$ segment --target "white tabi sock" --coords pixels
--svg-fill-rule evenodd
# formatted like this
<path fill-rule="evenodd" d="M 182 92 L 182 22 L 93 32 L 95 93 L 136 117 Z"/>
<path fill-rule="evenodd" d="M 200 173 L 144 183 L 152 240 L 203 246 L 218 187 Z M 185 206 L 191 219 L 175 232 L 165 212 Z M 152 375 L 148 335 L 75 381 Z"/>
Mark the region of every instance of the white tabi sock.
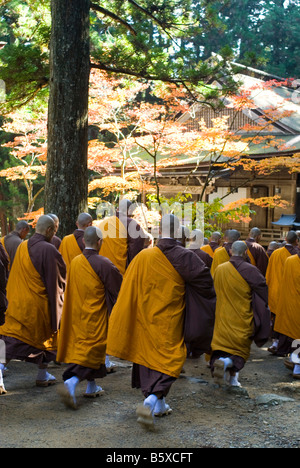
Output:
<path fill-rule="evenodd" d="M 91 394 L 102 391 L 104 390 L 101 387 L 96 384 L 95 380 L 93 381 L 88 381 L 87 387 L 86 390 L 86 394 Z"/>
<path fill-rule="evenodd" d="M 298 375 L 300 375 L 300 366 L 299 364 L 295 364 L 293 371 L 293 374 Z"/>
<path fill-rule="evenodd" d="M 4 364 L 0 364 L 0 387 L 3 387 L 4 388 L 3 376 L 3 372 L 5 368 Z"/>
<path fill-rule="evenodd" d="M 47 372 L 47 369 L 39 369 L 38 372 L 36 380 L 39 381 L 43 381 L 56 380 L 54 376 Z"/>
<path fill-rule="evenodd" d="M 151 410 L 151 412 L 153 412 L 158 399 L 156 395 L 152 394 L 151 393 L 144 401 L 144 406 L 149 406 Z"/>
<path fill-rule="evenodd" d="M 69 392 L 72 397 L 75 397 L 75 392 L 76 388 L 79 383 L 79 378 L 75 376 L 72 377 L 64 382 L 65 388 L 66 386 Z"/>

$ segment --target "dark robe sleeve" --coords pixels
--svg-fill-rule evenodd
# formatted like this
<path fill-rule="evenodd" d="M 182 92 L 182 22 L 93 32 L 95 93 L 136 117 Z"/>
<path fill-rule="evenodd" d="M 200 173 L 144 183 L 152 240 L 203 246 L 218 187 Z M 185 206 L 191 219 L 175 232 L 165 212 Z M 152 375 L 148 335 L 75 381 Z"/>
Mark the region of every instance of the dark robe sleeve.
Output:
<path fill-rule="evenodd" d="M 267 254 L 263 246 L 255 242 L 252 242 L 246 241 L 248 247 L 255 261 L 256 265 L 256 266 L 264 276 L 266 275 L 267 267 L 268 267 L 269 259 Z"/>
<path fill-rule="evenodd" d="M 127 266 L 130 264 L 133 259 L 140 251 L 144 249 L 145 237 L 143 236 L 143 232 L 141 227 L 135 220 L 131 218 L 127 218 L 127 223 L 128 243 Z"/>
<path fill-rule="evenodd" d="M 63 307 L 63 297 L 66 281 L 66 265 L 61 255 L 51 243 L 45 241 L 42 235 L 36 234 L 28 241 L 28 246 L 29 254 L 34 266 L 40 275 L 45 286 L 48 298 L 51 316 L 51 321 L 52 329 L 54 332 L 58 331 Z"/>
<path fill-rule="evenodd" d="M 200 259 L 204 262 L 206 266 L 210 269 L 212 265 L 213 259 L 209 254 L 204 251 L 200 249 L 195 249 L 197 250 L 190 249 L 196 254 L 197 254 Z"/>
<path fill-rule="evenodd" d="M 270 330 L 271 313 L 268 304 L 268 289 L 265 278 L 257 267 L 248 264 L 248 263 L 237 257 L 232 257 L 231 262 L 240 274 L 250 286 L 252 291 L 252 303 L 254 319 L 254 328 L 255 326 L 254 334 L 252 338 L 255 343 L 258 347 L 261 347 L 269 340 Z"/>
<path fill-rule="evenodd" d="M 168 240 L 162 239 L 157 245 L 167 257 L 170 262 L 186 283 L 186 292 L 185 296 L 186 304 L 184 332 L 184 336 L 185 342 L 191 350 L 196 349 L 199 355 L 205 352 L 209 352 L 214 328 L 216 301 L 216 295 L 212 277 L 209 269 L 199 257 L 193 252 L 177 244 L 172 246 L 172 240 Z"/>
<path fill-rule="evenodd" d="M 108 313 L 110 314 L 117 300 L 119 292 L 121 287 L 122 281 L 122 276 L 117 267 L 108 259 L 99 255 L 96 251 L 88 249 L 84 249 L 83 253 L 89 262 L 91 266 L 102 282 L 105 288 L 106 306 L 107 304 Z"/>

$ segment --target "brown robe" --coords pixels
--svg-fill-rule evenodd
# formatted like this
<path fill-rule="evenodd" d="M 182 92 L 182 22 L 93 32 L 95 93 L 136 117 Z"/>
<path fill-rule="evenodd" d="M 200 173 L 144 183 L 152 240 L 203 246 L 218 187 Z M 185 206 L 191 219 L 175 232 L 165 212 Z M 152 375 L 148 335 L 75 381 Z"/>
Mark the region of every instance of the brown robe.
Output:
<path fill-rule="evenodd" d="M 145 238 L 143 235 L 143 231 L 140 225 L 132 218 L 118 212 L 117 212 L 116 216 L 117 216 L 127 230 L 127 260 L 126 267 L 128 267 L 131 262 L 136 255 L 144 248 Z"/>
<path fill-rule="evenodd" d="M 11 269 L 13 262 L 17 249 L 19 246 L 23 241 L 17 231 L 13 231 L 6 236 L 5 235 L 4 241 L 4 245 L 9 258 L 10 266 Z"/>
<path fill-rule="evenodd" d="M 186 304 L 184 333 L 185 343 L 196 349 L 200 353 L 206 352 L 210 347 L 213 331 L 216 296 L 211 275 L 209 269 L 199 257 L 193 252 L 183 247 L 174 239 L 160 239 L 157 243 L 157 247 L 159 248 L 186 283 Z M 132 386 L 141 389 L 145 397 L 149 396 L 152 393 L 161 393 L 166 397 L 172 384 L 176 379 L 168 375 L 152 370 L 134 363 L 132 377 Z"/>
<path fill-rule="evenodd" d="M 116 302 L 122 282 L 122 276 L 117 268 L 107 258 L 100 256 L 96 250 L 90 249 L 84 249 L 83 254 L 105 287 L 106 304 L 109 315 L 111 312 L 113 307 Z M 78 377 L 80 381 L 86 380 L 91 381 L 95 380 L 97 378 L 103 378 L 107 374 L 105 365 L 101 363 L 99 369 L 91 369 L 78 364 L 70 364 L 63 375 L 64 382 L 74 376 Z"/>
<path fill-rule="evenodd" d="M 209 254 L 204 251 L 200 249 L 189 249 L 191 250 L 196 254 L 198 255 L 200 259 L 204 262 L 206 266 L 210 269 L 213 261 L 213 259 Z"/>
<path fill-rule="evenodd" d="M 247 246 L 255 261 L 256 266 L 265 277 L 269 260 L 269 259 L 267 254 L 263 246 L 258 243 L 252 238 L 248 238 L 246 241 Z"/>
<path fill-rule="evenodd" d="M 33 265 L 39 274 L 45 286 L 48 297 L 51 317 L 51 325 L 54 332 L 58 331 L 62 311 L 63 301 L 63 294 L 65 287 L 66 271 L 66 267 L 61 255 L 53 245 L 45 239 L 43 235 L 35 233 L 28 241 L 28 252 Z M 6 347 L 6 352 L 7 360 L 13 359 L 17 359 L 40 364 L 53 361 L 56 357 L 56 352 L 46 351 L 42 351 L 31 346 L 15 338 L 6 336 L 1 338 L 5 341 Z"/>

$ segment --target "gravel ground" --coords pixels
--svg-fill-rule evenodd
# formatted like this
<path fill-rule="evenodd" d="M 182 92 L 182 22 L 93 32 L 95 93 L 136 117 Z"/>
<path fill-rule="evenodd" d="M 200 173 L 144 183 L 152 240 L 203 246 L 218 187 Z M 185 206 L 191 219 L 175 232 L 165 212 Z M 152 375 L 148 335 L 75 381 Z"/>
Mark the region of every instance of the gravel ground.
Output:
<path fill-rule="evenodd" d="M 60 399 L 57 392 L 58 385 L 44 389 L 35 387 L 36 367 L 30 364 L 14 361 L 9 364 L 5 379 L 5 383 L 8 394 L 0 397 L 0 448 L 95 448 L 116 449 L 145 448 L 165 450 L 170 449 L 229 448 L 299 448 L 300 444 L 300 381 L 293 380 L 291 373 L 283 364 L 283 358 L 275 357 L 269 354 L 266 348 L 260 349 L 253 345 L 250 359 L 240 375 L 241 388 L 234 391 L 219 387 L 214 383 L 203 356 L 196 360 L 188 359 L 184 367 L 184 372 L 173 386 L 167 400 L 173 410 L 171 415 L 161 418 L 156 418 L 154 431 L 147 431 L 136 422 L 136 406 L 144 400 L 139 389 L 131 389 L 131 363 L 111 358 L 117 365 L 117 371 L 98 382 L 105 391 L 104 395 L 94 400 L 84 399 L 81 395 L 85 389 L 85 383 L 81 383 L 78 388 L 78 402 L 80 406 L 77 411 L 65 408 Z M 56 377 L 60 384 L 65 365 L 59 366 L 52 364 L 50 372 Z"/>

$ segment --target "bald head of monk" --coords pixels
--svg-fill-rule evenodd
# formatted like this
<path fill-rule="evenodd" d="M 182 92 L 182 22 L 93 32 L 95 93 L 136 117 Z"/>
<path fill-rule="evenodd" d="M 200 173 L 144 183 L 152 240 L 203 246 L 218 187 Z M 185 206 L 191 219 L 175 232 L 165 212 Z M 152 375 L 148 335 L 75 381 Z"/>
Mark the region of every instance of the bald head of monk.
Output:
<path fill-rule="evenodd" d="M 160 224 L 160 236 L 163 238 L 178 238 L 178 236 L 180 228 L 180 223 L 179 218 L 172 214 L 167 214 L 162 217 Z"/>
<path fill-rule="evenodd" d="M 293 246 L 297 246 L 299 241 L 298 238 L 297 233 L 294 231 L 289 231 L 289 232 L 286 237 L 286 239 L 287 243 L 293 245 Z"/>
<path fill-rule="evenodd" d="M 247 252 L 248 248 L 246 243 L 242 241 L 237 241 L 235 242 L 234 242 L 231 249 L 233 258 L 234 257 L 241 257 L 245 259 L 247 258 Z"/>
<path fill-rule="evenodd" d="M 261 238 L 261 230 L 259 228 L 255 227 L 251 229 L 250 233 L 250 237 L 252 238 L 258 243 Z"/>
<path fill-rule="evenodd" d="M 216 231 L 217 232 L 213 232 L 210 239 L 212 242 L 216 242 L 216 243 L 220 244 L 222 239 L 222 236 L 220 232 Z"/>
<path fill-rule="evenodd" d="M 85 230 L 87 227 L 92 226 L 93 221 L 92 216 L 88 213 L 82 213 L 78 216 L 76 224 L 78 229 Z"/>
<path fill-rule="evenodd" d="M 102 232 L 98 227 L 94 226 L 90 226 L 85 229 L 84 236 L 84 243 L 86 248 L 93 249 L 99 252 L 100 250 L 103 238 Z"/>
<path fill-rule="evenodd" d="M 22 220 L 17 223 L 15 230 L 19 235 L 21 239 L 25 239 L 28 233 L 29 233 L 30 227 L 28 223 L 24 220 Z"/>
<path fill-rule="evenodd" d="M 54 235 L 55 229 L 55 225 L 54 221 L 50 216 L 46 215 L 42 215 L 38 220 L 36 226 L 36 233 L 44 236 L 49 243 Z"/>
<path fill-rule="evenodd" d="M 233 229 L 228 231 L 227 232 L 227 239 L 229 243 L 233 243 L 239 240 L 241 235 L 239 231 Z"/>
<path fill-rule="evenodd" d="M 55 234 L 57 233 L 59 226 L 59 219 L 57 215 L 53 213 L 48 213 L 47 215 L 51 217 L 53 219 L 55 226 Z"/>
<path fill-rule="evenodd" d="M 189 238 L 191 243 L 189 247 L 193 249 L 197 249 L 201 248 L 204 244 L 204 234 L 200 229 L 196 229 L 192 231 Z"/>

